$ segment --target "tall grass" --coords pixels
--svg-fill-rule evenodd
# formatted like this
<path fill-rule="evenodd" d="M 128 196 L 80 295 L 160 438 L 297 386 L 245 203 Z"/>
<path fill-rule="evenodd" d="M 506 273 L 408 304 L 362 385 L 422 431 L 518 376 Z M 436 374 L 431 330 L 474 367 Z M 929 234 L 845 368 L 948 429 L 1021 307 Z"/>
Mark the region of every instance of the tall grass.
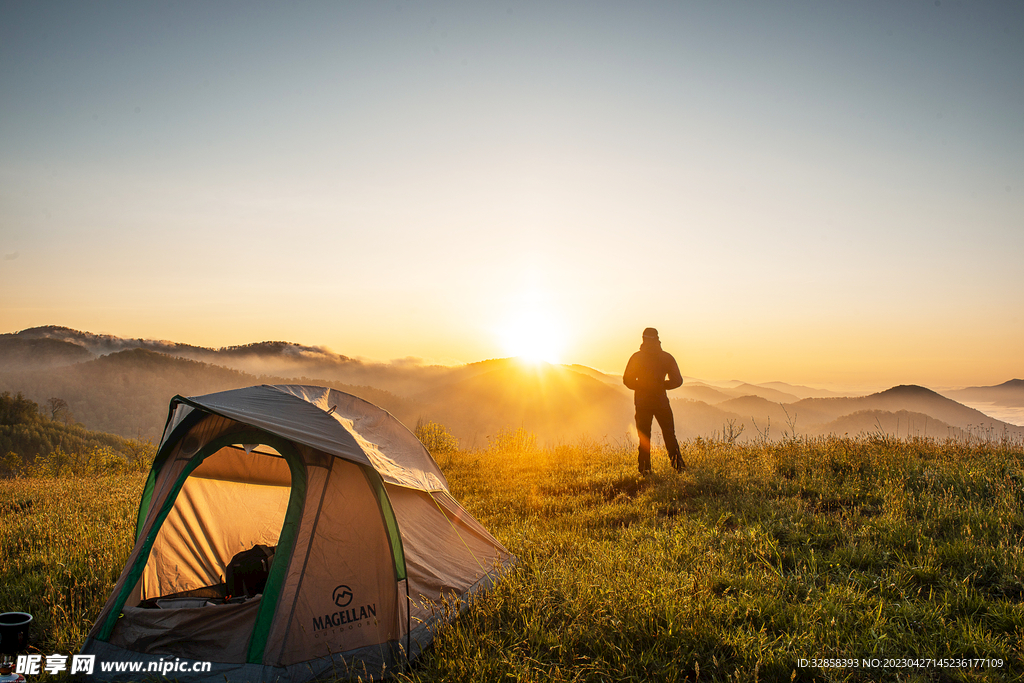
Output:
<path fill-rule="evenodd" d="M 997 681 L 1023 678 L 1024 616 L 1024 448 L 1019 444 L 835 438 L 736 445 L 700 440 L 682 444 L 688 467 L 681 475 L 670 470 L 664 451 L 654 452 L 655 474 L 639 478 L 632 445 L 583 442 L 544 449 L 524 432 L 499 434 L 485 451 L 447 450 L 437 456 L 456 497 L 518 557 L 516 568 L 451 624 L 412 668 L 397 675 L 401 681 L 754 681 Z M 43 653 L 69 653 L 78 649 L 129 554 L 142 476 L 127 474 L 93 479 L 25 479 L 0 482 L 0 608 L 29 611 L 36 616 L 35 647 Z M 910 658 L 994 658 L 1004 665 L 946 668 L 801 666 L 801 660 Z"/>
<path fill-rule="evenodd" d="M 739 446 L 700 440 L 683 445 L 688 468 L 679 476 L 669 469 L 665 453 L 655 454 L 657 473 L 644 480 L 634 473 L 636 456 L 631 448 L 586 443 L 547 450 L 461 452 L 446 462 L 454 494 L 519 557 L 518 569 L 443 633 L 428 656 L 402 678 L 409 681 L 794 680 L 1011 680 L 1024 675 L 1021 658 L 1024 629 L 1024 514 L 1024 450 L 1018 445 L 917 440 L 825 438 Z M 998 658 L 1003 667 L 946 668 L 801 666 L 801 660 L 849 658 L 857 661 L 908 658 Z"/>
<path fill-rule="evenodd" d="M 104 604 L 131 551 L 139 498 L 144 479 L 142 474 L 122 474 L 113 476 L 9 479 L 0 481 L 0 607 L 5 611 L 24 611 L 33 615 L 32 644 L 44 654 L 68 654 L 78 651 L 92 623 Z"/>

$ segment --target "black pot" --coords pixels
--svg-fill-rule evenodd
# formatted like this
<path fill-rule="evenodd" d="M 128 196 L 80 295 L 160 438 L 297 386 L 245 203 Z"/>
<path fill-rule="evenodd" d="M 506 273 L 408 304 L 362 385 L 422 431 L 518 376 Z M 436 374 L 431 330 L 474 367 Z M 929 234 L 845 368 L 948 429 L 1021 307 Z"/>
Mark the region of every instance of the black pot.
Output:
<path fill-rule="evenodd" d="M 0 614 L 0 654 L 13 655 L 27 648 L 29 641 L 29 628 L 32 618 L 31 614 L 20 612 L 8 612 Z"/>

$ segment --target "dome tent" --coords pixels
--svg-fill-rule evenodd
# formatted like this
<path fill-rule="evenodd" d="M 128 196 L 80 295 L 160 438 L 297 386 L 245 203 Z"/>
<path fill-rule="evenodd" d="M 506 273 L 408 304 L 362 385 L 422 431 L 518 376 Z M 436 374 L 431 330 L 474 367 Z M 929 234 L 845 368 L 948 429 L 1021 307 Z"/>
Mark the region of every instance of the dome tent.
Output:
<path fill-rule="evenodd" d="M 301 681 L 348 674 L 379 676 L 415 657 L 432 639 L 438 621 L 455 612 L 438 606 L 464 603 L 472 594 L 489 586 L 515 559 L 449 493 L 447 481 L 432 457 L 412 433 L 387 412 L 353 396 L 327 388 L 296 385 L 265 385 L 189 398 L 174 397 L 157 455 L 142 494 L 134 548 L 107 602 L 93 626 L 81 652 L 98 655 L 94 677 L 128 680 L 169 661 L 212 662 L 208 672 L 173 672 L 182 681 Z M 229 575 L 242 556 L 256 548 L 263 552 L 257 589 L 235 583 Z M 138 663 L 142 667 L 123 673 L 102 672 L 100 664 L 109 661 Z"/>

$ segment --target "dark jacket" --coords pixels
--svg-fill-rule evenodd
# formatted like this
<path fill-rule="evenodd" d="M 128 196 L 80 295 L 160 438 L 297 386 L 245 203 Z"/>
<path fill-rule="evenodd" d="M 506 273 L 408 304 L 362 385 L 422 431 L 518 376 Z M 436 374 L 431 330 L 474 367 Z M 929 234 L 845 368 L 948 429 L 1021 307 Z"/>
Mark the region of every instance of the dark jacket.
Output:
<path fill-rule="evenodd" d="M 629 360 L 623 376 L 623 383 L 635 392 L 634 399 L 636 405 L 654 405 L 668 403 L 666 391 L 681 386 L 684 382 L 674 357 L 661 349 L 660 341 L 648 340 L 643 342 L 639 351 L 633 354 Z"/>

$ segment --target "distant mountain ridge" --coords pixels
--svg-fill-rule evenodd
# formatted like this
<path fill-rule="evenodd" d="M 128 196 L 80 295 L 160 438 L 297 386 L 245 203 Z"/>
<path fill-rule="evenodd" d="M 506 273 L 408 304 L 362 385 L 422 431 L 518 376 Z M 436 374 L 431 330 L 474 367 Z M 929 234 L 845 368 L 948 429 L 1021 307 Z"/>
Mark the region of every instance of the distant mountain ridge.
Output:
<path fill-rule="evenodd" d="M 33 368 L 48 368 L 65 366 L 93 359 L 95 355 L 81 345 L 56 339 L 46 338 L 21 338 L 3 334 L 0 338 L 0 371 Z"/>
<path fill-rule="evenodd" d="M 0 344 L 9 343 L 15 340 L 30 341 L 50 340 L 80 347 L 96 357 L 138 348 L 174 356 L 207 362 L 217 358 L 229 357 L 240 358 L 248 357 L 273 358 L 284 356 L 291 359 L 326 361 L 337 363 L 358 362 L 320 347 L 311 347 L 285 341 L 266 341 L 215 349 L 168 341 L 143 339 L 129 339 L 80 331 L 61 326 L 43 326 L 0 335 Z"/>
<path fill-rule="evenodd" d="M 168 354 L 211 351 L 208 349 L 174 342 L 138 339 L 129 339 L 108 335 L 80 331 L 65 327 L 51 325 L 31 328 L 15 333 L 0 334 L 0 345 L 12 339 L 27 340 L 41 340 L 46 339 L 80 347 L 96 357 L 134 348 L 142 348 Z"/>
<path fill-rule="evenodd" d="M 54 396 L 66 399 L 75 418 L 89 427 L 131 437 L 159 438 L 170 398 L 175 394 L 196 395 L 262 383 L 306 383 L 332 386 L 380 405 L 412 428 L 420 419 L 442 422 L 468 446 L 482 446 L 501 429 L 523 427 L 545 442 L 572 441 L 584 435 L 599 439 L 620 439 L 632 431 L 632 394 L 621 384 L 621 378 L 580 365 L 554 365 L 509 359 L 492 359 L 455 367 L 363 362 L 322 348 L 275 341 L 212 349 L 165 341 L 129 340 L 53 326 L 0 335 L 0 391 L 21 392 L 39 404 Z M 920 386 L 899 386 L 867 396 L 836 396 L 822 390 L 776 382 L 755 385 L 733 380 L 724 386 L 690 380 L 671 394 L 679 438 L 721 436 L 727 429 L 742 430 L 741 440 L 799 435 L 880 433 L 940 437 L 985 433 L 1024 436 L 1024 429 L 992 418 L 949 397 Z M 1024 385 L 1020 379 L 994 387 L 973 387 L 961 391 L 994 389 L 1012 398 Z"/>
<path fill-rule="evenodd" d="M 773 389 L 798 397 L 799 399 L 810 398 L 823 398 L 844 396 L 842 394 L 832 391 L 791 384 L 776 381 L 761 383 L 755 386 Z"/>
<path fill-rule="evenodd" d="M 323 347 L 312 347 L 284 341 L 267 341 L 215 349 L 161 340 L 127 339 L 109 335 L 100 335 L 59 326 L 43 326 L 0 335 L 0 371 L 30 370 L 71 364 L 127 350 L 142 349 L 180 358 L 222 366 L 255 375 L 315 377 L 353 385 L 373 384 L 386 390 L 407 393 L 423 389 L 435 376 L 444 372 L 436 366 L 404 366 L 366 362 L 335 353 Z M 34 340 L 49 340 L 64 343 L 45 357 L 25 352 L 28 343 Z"/>
<path fill-rule="evenodd" d="M 746 396 L 719 403 L 712 407 L 715 413 L 704 409 L 695 412 L 691 401 L 672 401 L 678 415 L 676 423 L 685 422 L 687 413 L 693 413 L 696 421 L 704 431 L 712 430 L 721 433 L 729 422 L 757 436 L 805 435 L 846 434 L 852 435 L 881 433 L 904 437 L 959 437 L 968 435 L 998 438 L 1004 435 L 1016 438 L 1024 437 L 1024 428 L 998 420 L 926 388 L 914 385 L 901 385 L 878 393 L 859 397 L 810 398 L 789 404 L 776 403 L 756 396 Z"/>
<path fill-rule="evenodd" d="M 998 385 L 985 387 L 968 387 L 963 389 L 944 392 L 947 396 L 959 401 L 969 401 L 1024 408 L 1024 379 L 1013 379 Z"/>
<path fill-rule="evenodd" d="M 174 395 L 195 396 L 259 384 L 307 383 L 330 386 L 361 397 L 384 408 L 403 421 L 415 420 L 417 415 L 412 402 L 376 388 L 353 386 L 329 380 L 255 375 L 224 367 L 169 355 L 142 348 L 134 348 L 102 356 L 86 362 L 59 368 L 41 368 L 29 371 L 0 373 L 0 391 L 22 394 L 41 405 L 50 397 L 60 397 L 66 401 L 72 416 L 87 427 L 128 437 L 158 440 L 164 427 L 169 401 Z"/>

